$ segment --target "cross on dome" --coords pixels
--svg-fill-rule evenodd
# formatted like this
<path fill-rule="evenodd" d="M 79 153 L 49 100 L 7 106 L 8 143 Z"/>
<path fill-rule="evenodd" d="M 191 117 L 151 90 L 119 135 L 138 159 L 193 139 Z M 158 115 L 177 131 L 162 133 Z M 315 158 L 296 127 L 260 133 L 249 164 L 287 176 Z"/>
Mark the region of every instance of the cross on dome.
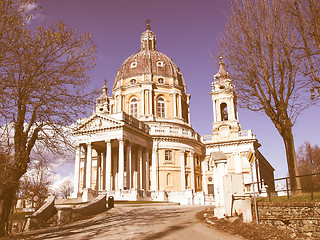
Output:
<path fill-rule="evenodd" d="M 147 25 L 146 29 L 149 30 L 150 30 L 150 24 L 148 24 L 152 21 L 148 18 L 146 21 Z"/>
<path fill-rule="evenodd" d="M 104 81 L 103 92 L 106 96 L 107 95 L 107 91 L 108 89 L 106 85 L 107 81 L 106 77 L 105 76 Z"/>

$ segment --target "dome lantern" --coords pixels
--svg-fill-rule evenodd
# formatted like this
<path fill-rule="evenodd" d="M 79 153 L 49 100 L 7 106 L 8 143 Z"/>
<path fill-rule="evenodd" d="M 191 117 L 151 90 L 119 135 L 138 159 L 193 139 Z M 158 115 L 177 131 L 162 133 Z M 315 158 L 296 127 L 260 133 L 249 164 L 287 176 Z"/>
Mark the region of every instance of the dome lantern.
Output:
<path fill-rule="evenodd" d="M 146 31 L 142 33 L 140 43 L 141 41 L 141 50 L 156 50 L 156 38 L 155 34 L 151 31 L 150 26 L 150 21 L 148 18 L 146 22 L 147 24 Z"/>

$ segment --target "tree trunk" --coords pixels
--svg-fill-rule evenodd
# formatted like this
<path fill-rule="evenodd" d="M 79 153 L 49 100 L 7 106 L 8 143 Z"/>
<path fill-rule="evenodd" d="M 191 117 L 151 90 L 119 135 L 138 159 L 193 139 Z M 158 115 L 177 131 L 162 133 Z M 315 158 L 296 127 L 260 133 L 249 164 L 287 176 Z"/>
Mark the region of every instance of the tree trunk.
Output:
<path fill-rule="evenodd" d="M 0 198 L 0 237 L 4 236 L 8 233 L 9 227 L 9 217 L 13 207 L 15 200 L 15 196 L 16 188 L 14 187 L 12 187 L 6 191 Z"/>
<path fill-rule="evenodd" d="M 291 189 L 293 194 L 301 192 L 301 190 L 297 190 L 297 189 L 301 189 L 301 185 L 300 178 L 296 178 L 296 176 L 300 176 L 299 175 L 296 158 L 295 150 L 294 145 L 294 141 L 292 131 L 287 131 L 286 133 L 282 135 L 283 140 L 285 145 L 287 161 L 288 168 L 290 180 Z"/>

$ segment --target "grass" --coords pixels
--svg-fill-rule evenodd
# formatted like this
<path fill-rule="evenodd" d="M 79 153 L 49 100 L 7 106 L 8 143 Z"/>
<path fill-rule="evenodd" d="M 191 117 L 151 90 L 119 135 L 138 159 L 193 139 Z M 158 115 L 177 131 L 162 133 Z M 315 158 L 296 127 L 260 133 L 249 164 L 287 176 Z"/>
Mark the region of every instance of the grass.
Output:
<path fill-rule="evenodd" d="M 14 211 L 13 216 L 12 214 L 11 220 L 25 220 L 25 215 L 29 215 L 30 213 L 19 211 Z"/>
<path fill-rule="evenodd" d="M 304 193 L 297 195 L 290 195 L 289 198 L 289 200 L 287 196 L 271 196 L 271 202 L 319 202 L 320 200 L 320 192 L 314 192 L 313 195 L 313 199 L 312 201 L 311 194 L 312 193 Z M 264 197 L 262 198 L 257 198 L 257 201 L 260 202 L 270 202 L 269 198 L 268 197 Z"/>

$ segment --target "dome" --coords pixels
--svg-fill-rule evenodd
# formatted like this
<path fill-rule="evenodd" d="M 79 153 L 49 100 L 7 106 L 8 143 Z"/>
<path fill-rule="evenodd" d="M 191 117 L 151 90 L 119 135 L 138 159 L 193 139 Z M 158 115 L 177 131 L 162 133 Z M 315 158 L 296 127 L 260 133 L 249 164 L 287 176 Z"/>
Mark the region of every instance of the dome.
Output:
<path fill-rule="evenodd" d="M 141 50 L 127 58 L 123 63 L 117 73 L 114 84 L 114 88 L 119 87 L 119 83 L 124 79 L 133 78 L 144 75 L 150 75 L 154 78 L 155 77 L 172 78 L 176 81 L 173 81 L 175 85 L 185 87 L 185 85 L 182 74 L 176 64 L 169 57 L 162 53 L 156 50 L 156 36 L 150 29 L 149 23 L 146 30 L 146 31 L 142 33 L 141 38 Z"/>

